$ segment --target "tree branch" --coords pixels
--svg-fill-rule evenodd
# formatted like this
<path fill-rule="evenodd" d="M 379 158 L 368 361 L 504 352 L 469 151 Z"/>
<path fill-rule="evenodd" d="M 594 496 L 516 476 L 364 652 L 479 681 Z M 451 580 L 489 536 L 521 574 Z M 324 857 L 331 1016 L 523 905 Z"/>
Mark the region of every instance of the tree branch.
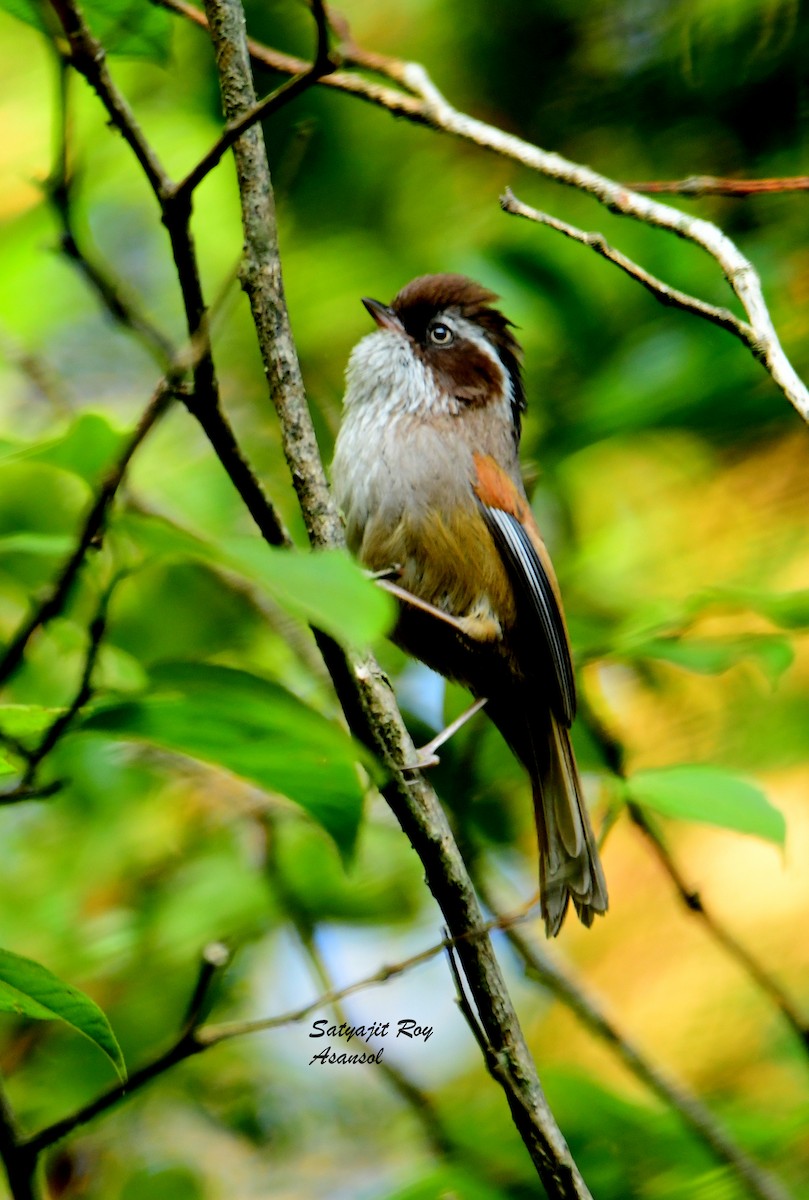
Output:
<path fill-rule="evenodd" d="M 71 415 L 71 397 L 70 392 L 51 365 L 42 356 L 23 345 L 5 329 L 0 327 L 0 353 L 7 361 L 24 375 L 50 406 L 55 416 L 66 417 Z"/>
<path fill-rule="evenodd" d="M 701 317 L 735 335 L 758 357 L 759 345 L 752 327 L 738 319 L 730 310 L 709 304 L 670 286 L 647 272 L 636 263 L 610 245 L 600 232 L 587 232 L 523 203 L 507 188 L 500 201 L 503 211 L 549 227 L 569 238 L 587 246 L 600 256 L 613 263 L 647 290 L 663 305 L 674 307 Z"/>
<path fill-rule="evenodd" d="M 27 768 L 20 784 L 21 789 L 31 788 L 35 779 L 37 768 L 63 737 L 81 710 L 88 702 L 92 694 L 91 680 L 106 629 L 107 611 L 113 588 L 108 588 L 102 596 L 98 611 L 89 628 L 85 659 L 78 688 L 71 702 L 64 712 L 60 713 L 45 731 L 35 749 L 29 754 Z"/>
<path fill-rule="evenodd" d="M 228 122 L 222 134 L 208 152 L 173 190 L 172 197 L 174 201 L 184 201 L 220 161 L 223 156 L 248 129 L 272 115 L 305 92 L 326 75 L 335 70 L 337 65 L 330 53 L 328 24 L 323 4 L 314 2 L 312 7 L 317 33 L 315 56 L 310 67 L 283 84 L 275 91 L 245 111 L 240 117 Z"/>
<path fill-rule="evenodd" d="M 349 72 L 336 71 L 319 80 L 320 84 L 355 96 L 406 119 L 446 133 L 521 164 L 550 179 L 585 192 L 613 212 L 672 233 L 701 247 L 716 261 L 741 304 L 753 331 L 756 357 L 803 419 L 809 422 L 809 391 L 796 373 L 781 346 L 763 296 L 761 282 L 751 263 L 716 225 L 649 198 L 585 166 L 534 145 L 456 110 L 436 88 L 423 66 L 362 50 L 353 43 L 343 48 L 344 61 L 385 76 L 399 86 L 391 88 Z M 312 65 L 253 41 L 248 44 L 254 60 L 285 74 L 302 74 Z M 201 26 L 207 23 L 202 13 L 184 0 L 154 0 L 161 5 Z"/>
<path fill-rule="evenodd" d="M 116 1085 L 76 1112 L 46 1127 L 27 1138 L 18 1140 L 18 1145 L 36 1156 L 81 1126 L 107 1111 L 180 1062 L 222 1042 L 253 1033 L 266 1031 L 300 1023 L 315 1012 L 369 987 L 383 984 L 446 951 L 456 941 L 446 939 L 398 963 L 384 967 L 373 974 L 342 988 L 327 992 L 304 1006 L 274 1017 L 212 1025 L 201 1025 L 214 977 L 227 965 L 228 951 L 221 943 L 213 943 L 204 949 L 198 977 L 179 1036 L 167 1051 L 129 1076 L 126 1082 Z M 513 914 L 491 921 L 464 935 L 467 941 L 485 937 L 493 928 L 503 928 L 503 922 L 525 920 L 527 910 L 523 906 Z"/>
<path fill-rule="evenodd" d="M 717 918 L 706 909 L 699 894 L 687 886 L 667 848 L 639 805 L 631 801 L 626 805 L 630 818 L 645 836 L 675 887 L 680 898 L 687 909 L 701 919 L 712 936 L 776 1005 L 799 1040 L 804 1051 L 809 1051 L 809 1023 L 803 1020 L 788 996 L 775 980 Z M 606 764 L 618 779 L 626 780 L 624 748 L 595 713 L 585 697 L 580 708 L 580 713 L 590 732 L 601 748 Z"/>
<path fill-rule="evenodd" d="M 129 105 L 121 93 L 114 87 L 106 65 L 106 54 L 104 48 L 92 34 L 85 22 L 78 7 L 70 0 L 50 0 L 70 46 L 70 60 L 75 69 L 84 76 L 96 92 L 107 110 L 111 123 L 122 135 L 132 150 L 158 199 L 170 185 L 170 181 L 159 160 L 144 136 Z"/>
<path fill-rule="evenodd" d="M 260 130 L 253 126 L 234 145 L 245 238 L 245 262 L 242 280 L 250 301 L 268 381 L 281 424 L 284 448 L 312 544 L 339 545 L 345 542 L 339 516 L 330 497 L 306 401 L 284 299 L 271 180 Z M 425 867 L 428 882 L 454 937 L 483 924 L 481 913 L 461 857 L 435 794 L 419 775 L 409 783 L 402 771 L 402 764 L 412 760 L 412 747 L 389 689 L 372 660 L 347 659 L 321 636 L 320 643 L 351 728 L 362 740 L 373 745 L 393 777 L 383 792 Z M 503 1087 L 515 1122 L 550 1197 L 585 1197 L 589 1194 L 547 1104 L 489 941 L 484 939 L 458 947 L 485 1032 L 504 1067 Z M 208 0 L 206 9 L 218 65 L 226 120 L 233 122 L 256 104 L 240 0 Z"/>
<path fill-rule="evenodd" d="M 290 540 L 278 515 L 241 452 L 229 423 L 221 409 L 218 386 L 208 339 L 208 325 L 195 248 L 190 229 L 190 193 L 183 204 L 176 199 L 174 185 L 146 141 L 127 102 L 104 65 L 104 50 L 93 37 L 75 0 L 54 0 L 54 6 L 71 47 L 71 64 L 95 89 L 113 125 L 121 131 L 143 169 L 158 202 L 169 236 L 183 300 L 189 337 L 194 344 L 203 346 L 193 359 L 194 393 L 183 397 L 187 408 L 198 421 L 263 536 L 271 545 L 290 545 Z M 103 272 L 85 271 L 112 315 L 130 328 L 135 328 L 140 318 Z M 163 335 L 149 324 L 148 338 L 158 345 Z M 84 255 L 78 251 L 83 264 Z"/>
<path fill-rule="evenodd" d="M 697 198 L 708 195 L 721 195 L 735 197 L 744 197 L 760 194 L 775 194 L 809 190 L 809 176 L 761 179 L 731 179 L 719 178 L 707 175 L 694 175 L 680 181 L 651 181 L 627 183 L 627 187 L 637 192 L 648 194 L 675 194 L 691 198 Z"/>
<path fill-rule="evenodd" d="M 699 893 L 687 885 L 667 848 L 638 805 L 630 802 L 627 806 L 631 820 L 643 834 L 654 850 L 656 856 L 674 885 L 677 894 L 687 910 L 700 919 L 711 935 L 770 999 L 777 1007 L 799 1041 L 805 1053 L 809 1053 L 809 1024 L 802 1017 L 782 988 L 754 957 L 705 905 Z"/>
<path fill-rule="evenodd" d="M 76 546 L 66 561 L 45 598 L 32 612 L 7 647 L 0 661 L 0 683 L 6 681 L 19 666 L 31 636 L 41 627 L 62 611 L 88 551 L 102 534 L 109 509 L 123 480 L 132 457 L 145 439 L 167 410 L 176 394 L 187 368 L 187 357 L 184 355 L 158 385 L 137 426 L 126 443 L 123 451 L 104 479 L 79 533 Z"/>
<path fill-rule="evenodd" d="M 63 782 L 58 780 L 42 786 L 26 787 L 18 786 L 9 791 L 0 792 L 0 805 L 7 805 L 41 799 L 47 799 L 56 794 L 65 786 Z"/>
<path fill-rule="evenodd" d="M 393 1090 L 409 1107 L 420 1123 L 428 1143 L 435 1154 L 447 1158 L 452 1157 L 456 1150 L 449 1133 L 445 1127 L 430 1096 L 420 1088 L 397 1066 L 384 1059 L 376 1065 Z M 314 925 L 300 907 L 295 897 L 286 886 L 274 855 L 271 841 L 267 857 L 273 884 L 284 910 L 292 925 L 303 952 L 322 991 L 327 994 L 335 992 L 334 983 L 318 944 Z M 348 1017 L 340 999 L 335 999 L 331 1007 L 338 1023 L 354 1024 Z M 358 1038 L 358 1044 L 367 1049 L 374 1049 L 368 1041 Z M 270 838 L 273 832 L 270 824 Z"/>
<path fill-rule="evenodd" d="M 197 979 L 179 1037 L 162 1055 L 129 1076 L 127 1080 L 116 1085 L 90 1103 L 69 1116 L 46 1127 L 38 1133 L 18 1141 L 18 1147 L 35 1160 L 43 1151 L 95 1117 L 108 1110 L 178 1063 L 203 1051 L 207 1045 L 198 1038 L 199 1022 L 204 1012 L 214 979 L 229 960 L 229 953 L 221 943 L 213 943 L 204 949 Z"/>
<path fill-rule="evenodd" d="M 5 1167 L 12 1200 L 38 1200 L 39 1194 L 35 1179 L 37 1156 L 26 1148 L 18 1130 L 16 1119 L 1 1083 L 0 1085 L 0 1159 Z"/>
<path fill-rule="evenodd" d="M 727 1165 L 756 1200 L 789 1200 L 789 1194 L 779 1181 L 757 1163 L 735 1142 L 730 1134 L 704 1104 L 680 1082 L 673 1079 L 657 1066 L 639 1047 L 623 1034 L 594 997 L 590 995 L 539 946 L 512 923 L 504 922 L 502 927 L 508 940 L 525 967 L 527 974 L 549 990 L 592 1034 L 610 1046 L 624 1065 L 666 1105 L 677 1112 L 684 1124 L 717 1159 Z M 497 917 L 498 911 L 485 884 L 476 876 L 476 887 L 489 910 Z"/>

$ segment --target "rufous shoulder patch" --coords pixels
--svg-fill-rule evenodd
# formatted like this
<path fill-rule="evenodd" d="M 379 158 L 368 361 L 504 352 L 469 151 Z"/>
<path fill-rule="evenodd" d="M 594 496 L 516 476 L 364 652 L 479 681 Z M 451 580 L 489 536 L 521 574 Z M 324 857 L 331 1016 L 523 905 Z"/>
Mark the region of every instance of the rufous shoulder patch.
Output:
<path fill-rule="evenodd" d="M 526 519 L 527 503 L 507 473 L 490 455 L 485 455 L 475 452 L 473 456 L 476 472 L 475 493 L 484 505 L 507 512 L 523 524 Z"/>

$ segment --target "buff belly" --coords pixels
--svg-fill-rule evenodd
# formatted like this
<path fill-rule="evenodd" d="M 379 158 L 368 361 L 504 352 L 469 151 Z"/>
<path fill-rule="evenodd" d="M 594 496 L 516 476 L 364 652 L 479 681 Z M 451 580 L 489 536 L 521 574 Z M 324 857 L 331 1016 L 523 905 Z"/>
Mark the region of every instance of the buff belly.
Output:
<path fill-rule="evenodd" d="M 482 516 L 472 486 L 474 461 L 455 421 L 443 430 L 414 421 L 391 422 L 380 434 L 344 425 L 333 468 L 337 496 L 345 515 L 349 546 L 370 571 L 396 570 L 396 581 L 407 591 L 453 617 L 469 622 L 469 637 L 436 619 L 404 605 L 392 639 L 408 652 L 441 673 L 468 686 L 475 694 L 482 695 L 494 669 L 499 675 L 508 658 L 508 635 L 516 616 L 511 583 Z"/>

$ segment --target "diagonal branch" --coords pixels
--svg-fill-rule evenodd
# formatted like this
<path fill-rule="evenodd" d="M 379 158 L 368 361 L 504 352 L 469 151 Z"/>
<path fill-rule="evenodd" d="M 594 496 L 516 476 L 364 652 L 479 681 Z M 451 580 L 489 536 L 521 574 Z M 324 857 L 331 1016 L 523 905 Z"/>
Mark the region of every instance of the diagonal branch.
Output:
<path fill-rule="evenodd" d="M 70 60 L 75 69 L 84 76 L 96 92 L 107 110 L 112 126 L 120 132 L 135 155 L 156 196 L 160 196 L 171 183 L 158 158 L 143 134 L 127 101 L 114 86 L 106 65 L 106 54 L 104 48 L 92 34 L 84 21 L 79 8 L 70 0 L 49 0 L 62 26 L 70 48 Z"/>
<path fill-rule="evenodd" d="M 318 942 L 316 927 L 302 907 L 293 891 L 288 887 L 279 866 L 274 848 L 274 826 L 269 818 L 266 823 L 268 838 L 266 860 L 273 887 L 292 926 L 305 956 L 320 987 L 325 994 L 335 993 L 335 986 Z M 451 1157 L 457 1149 L 430 1096 L 413 1081 L 401 1068 L 385 1059 L 376 1064 L 392 1088 L 408 1105 L 420 1123 L 431 1149 L 440 1157 Z M 338 1024 L 351 1024 L 340 999 L 335 999 L 331 1006 Z M 370 1050 L 372 1045 L 366 1040 L 358 1037 L 358 1044 Z"/>
<path fill-rule="evenodd" d="M 105 477 L 78 535 L 76 544 L 44 599 L 29 615 L 7 647 L 0 661 L 0 683 L 6 681 L 18 667 L 33 634 L 63 610 L 88 551 L 102 534 L 110 507 L 125 476 L 132 457 L 171 405 L 187 368 L 187 360 L 185 354 L 158 385 L 138 424 L 127 441 L 122 452 Z"/>
<path fill-rule="evenodd" d="M 754 332 L 750 325 L 740 320 L 728 309 L 712 305 L 668 285 L 646 271 L 632 260 L 609 244 L 600 232 L 587 232 L 523 203 L 507 188 L 500 201 L 502 209 L 506 212 L 549 227 L 569 238 L 589 247 L 598 255 L 613 263 L 647 290 L 663 305 L 674 307 L 701 317 L 735 335 L 758 357 L 759 351 L 758 343 Z"/>
<path fill-rule="evenodd" d="M 809 1022 L 803 1019 L 795 1006 L 779 984 L 762 966 L 758 961 L 706 906 L 699 893 L 688 886 L 667 848 L 638 805 L 631 802 L 627 805 L 631 820 L 646 838 L 652 847 L 656 856 L 674 885 L 677 895 L 687 910 L 699 918 L 715 940 L 730 955 L 777 1007 L 799 1041 L 804 1051 L 809 1053 Z"/>
<path fill-rule="evenodd" d="M 18 786 L 9 791 L 0 792 L 0 805 L 7 805 L 41 799 L 47 799 L 56 794 L 65 786 L 62 781 L 57 780 L 42 786 L 26 787 Z"/>
<path fill-rule="evenodd" d="M 0 1085 L 0 1159 L 5 1167 L 12 1200 L 37 1200 L 39 1193 L 35 1180 L 36 1154 L 27 1150 L 19 1131 L 16 1118 L 7 1098 L 1 1082 Z"/>
<path fill-rule="evenodd" d="M 635 191 L 647 194 L 675 194 L 690 198 L 697 198 L 708 195 L 721 195 L 735 197 L 744 197 L 761 194 L 776 194 L 809 190 L 809 176 L 799 176 L 780 178 L 756 179 L 735 179 L 719 178 L 707 175 L 694 175 L 678 181 L 650 181 L 627 183 L 627 187 Z"/>
<path fill-rule="evenodd" d="M 344 537 L 338 513 L 330 497 L 306 401 L 284 297 L 270 172 L 260 130 L 253 126 L 234 145 L 245 238 L 245 260 L 242 281 L 249 298 L 272 397 L 279 415 L 285 451 L 311 542 L 316 546 L 341 545 Z M 412 758 L 412 746 L 387 684 L 373 661 L 347 656 L 321 636 L 319 642 L 352 731 L 374 749 L 392 776 L 383 793 L 423 863 L 429 886 L 455 939 L 482 924 L 482 915 L 457 845 L 433 789 L 418 775 L 408 780 L 401 767 Z M 515 1125 L 551 1198 L 585 1198 L 590 1195 L 549 1108 L 489 940 L 459 943 L 459 953 L 483 1028 L 503 1071 L 501 1080 Z M 234 121 L 254 106 L 255 101 L 241 0 L 207 0 L 207 14 L 218 66 L 226 120 Z"/>
<path fill-rule="evenodd" d="M 96 615 L 90 625 L 84 662 L 78 687 L 72 700 L 65 710 L 58 715 L 44 732 L 39 743 L 29 756 L 26 770 L 20 785 L 21 789 L 32 788 L 38 767 L 57 745 L 92 696 L 92 677 L 106 629 L 108 608 L 114 585 L 103 593 Z"/>
<path fill-rule="evenodd" d="M 98 295 L 105 309 L 116 322 L 136 336 L 164 370 L 173 356 L 171 343 L 162 331 L 140 312 L 134 299 L 119 280 L 113 279 L 108 269 L 101 269 L 86 251 L 80 248 L 73 218 L 74 179 L 70 162 L 70 60 L 58 53 L 58 84 L 55 119 L 56 134 L 51 172 L 43 187 L 61 228 L 60 249 Z"/>
<path fill-rule="evenodd" d="M 199 1027 L 214 980 L 229 961 L 229 953 L 221 943 L 212 943 L 203 950 L 197 979 L 179 1035 L 165 1052 L 130 1075 L 127 1080 L 118 1084 L 69 1116 L 48 1126 L 30 1137 L 18 1139 L 17 1148 L 28 1159 L 35 1161 L 46 1149 L 95 1117 L 107 1111 L 177 1064 L 203 1051 L 207 1045 L 198 1037 Z"/>
<path fill-rule="evenodd" d="M 421 965 L 456 945 L 458 941 L 445 939 L 406 959 L 381 968 L 372 974 L 341 988 L 328 991 L 307 1004 L 274 1017 L 212 1025 L 201 1025 L 214 976 L 228 963 L 228 952 L 221 943 L 212 943 L 204 949 L 198 977 L 179 1036 L 165 1052 L 77 1111 L 26 1138 L 17 1137 L 17 1145 L 35 1157 L 72 1132 L 110 1109 L 182 1061 L 220 1043 L 251 1034 L 299 1024 L 323 1007 L 329 1007 L 358 992 L 380 985 Z M 466 941 L 487 937 L 491 930 L 525 919 L 527 911 L 524 905 L 513 913 L 488 922 L 464 935 Z M 0 1125 L 2 1121 L 2 1097 L 0 1097 Z"/>
<path fill-rule="evenodd" d="M 809 1023 L 802 1018 L 795 1006 L 778 983 L 722 923 L 707 909 L 698 893 L 689 888 L 657 831 L 651 825 L 640 806 L 630 801 L 626 805 L 630 818 L 648 840 L 686 908 L 701 919 L 713 937 L 775 1004 L 796 1035 L 805 1051 L 809 1051 Z M 626 780 L 624 748 L 596 714 L 584 697 L 581 709 L 581 714 L 590 732 L 601 749 L 607 767 L 621 780 Z"/>
<path fill-rule="evenodd" d="M 317 39 L 314 59 L 309 67 L 283 84 L 272 93 L 245 111 L 237 118 L 228 122 L 220 137 L 206 154 L 180 183 L 172 191 L 172 201 L 186 202 L 187 198 L 218 163 L 224 155 L 249 128 L 272 115 L 297 98 L 325 76 L 336 69 L 336 60 L 330 55 L 328 23 L 323 5 L 319 3 L 313 3 L 312 7 L 316 25 Z"/>
<path fill-rule="evenodd" d="M 104 64 L 104 52 L 87 25 L 76 0 L 52 0 L 71 47 L 71 65 L 91 83 L 107 113 L 112 125 L 120 130 L 143 169 L 157 199 L 169 237 L 183 301 L 189 338 L 196 349 L 192 361 L 194 392 L 182 395 L 189 412 L 197 419 L 264 538 L 272 545 L 290 545 L 290 540 L 282 522 L 243 455 L 222 408 L 208 334 L 208 316 L 202 290 L 195 244 L 190 229 L 190 193 L 182 204 L 175 197 L 175 187 L 147 143 L 126 100 Z M 132 329 L 137 323 L 136 313 L 122 294 L 116 292 L 105 272 L 85 272 L 113 316 Z M 163 335 L 149 325 L 149 338 L 158 346 Z"/>
<path fill-rule="evenodd" d="M 595 1036 L 611 1048 L 629 1070 L 659 1099 L 678 1114 L 684 1124 L 711 1152 L 717 1159 L 727 1165 L 757 1200 L 788 1200 L 788 1194 L 779 1181 L 752 1159 L 733 1139 L 729 1132 L 701 1101 L 681 1082 L 671 1078 L 622 1032 L 593 996 L 589 994 L 542 949 L 512 922 L 505 922 L 502 927 L 508 940 L 530 976 L 547 989 Z M 490 911 L 497 917 L 497 908 L 493 904 L 486 886 L 476 874 L 475 881 L 479 892 Z"/>
<path fill-rule="evenodd" d="M 743 308 L 753 332 L 755 354 L 778 387 L 803 418 L 809 423 L 809 391 L 795 371 L 781 345 L 764 299 L 761 282 L 751 263 L 717 225 L 645 196 L 585 166 L 534 145 L 455 109 L 435 86 L 423 66 L 363 50 L 352 43 L 344 48 L 344 61 L 385 76 L 398 86 L 392 88 L 347 71 L 335 71 L 319 81 L 322 85 L 346 92 L 413 122 L 429 126 L 521 164 L 558 183 L 584 191 L 613 212 L 672 233 L 701 247 L 716 261 Z M 312 65 L 255 42 L 248 43 L 253 60 L 282 73 L 296 75 L 305 72 Z M 186 0 L 154 0 L 166 8 L 204 27 L 205 16 Z"/>

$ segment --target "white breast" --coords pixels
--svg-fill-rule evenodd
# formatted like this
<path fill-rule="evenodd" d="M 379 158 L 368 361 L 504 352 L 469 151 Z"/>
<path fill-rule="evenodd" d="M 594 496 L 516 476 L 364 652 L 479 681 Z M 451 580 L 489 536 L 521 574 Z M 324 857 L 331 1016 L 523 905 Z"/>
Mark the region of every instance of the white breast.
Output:
<path fill-rule="evenodd" d="M 472 465 L 471 454 L 461 435 L 448 435 L 446 418 L 460 415 L 460 403 L 437 388 L 434 377 L 404 338 L 390 331 L 380 330 L 364 338 L 353 351 L 348 366 L 343 422 L 335 447 L 332 474 L 336 498 L 346 518 L 348 541 L 356 551 L 367 523 L 372 516 L 384 525 L 395 525 L 406 507 L 413 515 L 433 502 L 436 490 L 445 493 L 450 479 L 468 493 Z M 434 427 L 438 417 L 442 428 Z"/>

